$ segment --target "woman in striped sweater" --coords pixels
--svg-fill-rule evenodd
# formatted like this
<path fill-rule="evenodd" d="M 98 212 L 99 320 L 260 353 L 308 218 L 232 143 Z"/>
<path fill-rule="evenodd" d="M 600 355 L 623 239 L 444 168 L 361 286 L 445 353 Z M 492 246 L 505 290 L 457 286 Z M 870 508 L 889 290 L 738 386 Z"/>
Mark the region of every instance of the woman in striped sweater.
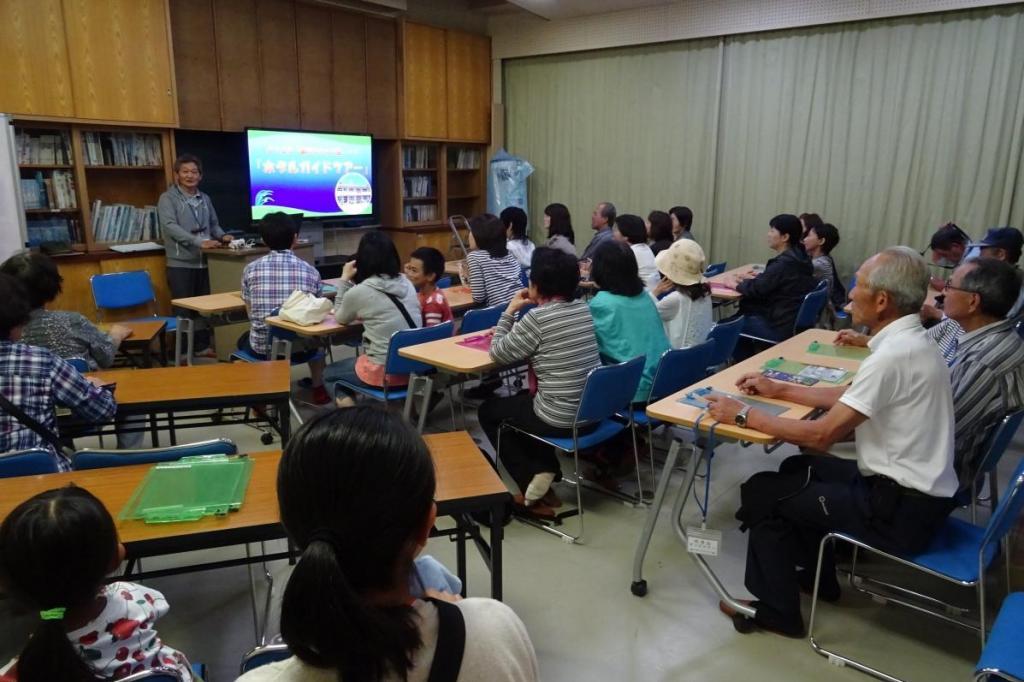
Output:
<path fill-rule="evenodd" d="M 530 286 L 513 297 L 495 329 L 490 352 L 492 359 L 503 366 L 527 360 L 536 378 L 536 389 L 513 396 L 491 398 L 479 408 L 479 423 L 496 451 L 499 426 L 503 422 L 540 436 L 571 437 L 573 421 L 588 374 L 600 361 L 592 317 L 586 302 L 574 299 L 579 277 L 577 259 L 556 249 L 542 247 L 535 250 L 531 263 Z M 522 492 L 514 499 L 517 506 L 537 516 L 551 518 L 561 503 L 550 487 L 561 471 L 552 448 L 538 447 L 536 441 L 508 429 L 502 436 L 501 451 L 502 462 Z M 520 309 L 531 303 L 537 304 L 517 322 L 514 317 Z"/>
<path fill-rule="evenodd" d="M 475 215 L 470 221 L 470 251 L 466 259 L 469 283 L 474 302 L 488 306 L 507 304 L 522 287 L 522 268 L 514 255 L 510 254 L 507 245 L 506 229 L 499 218 L 490 214 Z"/>

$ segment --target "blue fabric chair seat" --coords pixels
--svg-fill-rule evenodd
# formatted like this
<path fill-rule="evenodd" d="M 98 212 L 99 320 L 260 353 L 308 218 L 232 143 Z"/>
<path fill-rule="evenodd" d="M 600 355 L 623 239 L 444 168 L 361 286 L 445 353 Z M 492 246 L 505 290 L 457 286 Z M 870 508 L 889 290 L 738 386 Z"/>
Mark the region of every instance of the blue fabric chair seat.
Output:
<path fill-rule="evenodd" d="M 1024 592 L 1013 592 L 1005 598 L 977 665 L 977 671 L 997 671 L 1011 675 L 1016 678 L 1024 678 L 1024 647 L 1020 647 L 1020 636 L 1024 628 Z"/>
<path fill-rule="evenodd" d="M 972 582 L 978 580 L 978 551 L 986 530 L 984 526 L 979 527 L 958 518 L 948 518 L 933 539 L 929 547 L 922 553 L 911 557 L 914 563 L 959 581 Z M 986 566 L 990 565 L 994 558 L 998 549 L 998 543 L 991 543 L 985 547 L 984 561 Z"/>
<path fill-rule="evenodd" d="M 606 419 L 598 424 L 594 430 L 586 434 L 578 436 L 577 443 L 580 449 L 586 449 L 602 443 L 626 429 L 627 425 L 611 419 Z M 535 435 L 534 437 L 562 450 L 570 452 L 574 450 L 573 438 L 569 437 L 548 437 Z"/>
<path fill-rule="evenodd" d="M 245 362 L 249 362 L 253 363 L 265 361 L 267 359 L 258 356 L 248 351 L 249 350 L 238 349 L 232 353 L 231 357 Z"/>

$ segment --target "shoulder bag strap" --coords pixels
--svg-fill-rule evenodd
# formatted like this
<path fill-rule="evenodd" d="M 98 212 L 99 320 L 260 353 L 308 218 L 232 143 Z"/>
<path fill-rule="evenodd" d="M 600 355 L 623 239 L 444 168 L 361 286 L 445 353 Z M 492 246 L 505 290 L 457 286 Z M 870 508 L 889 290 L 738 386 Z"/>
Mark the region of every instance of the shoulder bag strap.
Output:
<path fill-rule="evenodd" d="M 464 653 L 466 632 L 464 616 L 458 606 L 446 601 L 430 598 L 428 600 L 437 608 L 439 622 L 437 642 L 433 659 L 427 682 L 456 682 L 460 672 Z"/>
<path fill-rule="evenodd" d="M 415 328 L 417 327 L 408 311 L 398 297 L 387 292 L 382 292 L 391 300 L 398 309 L 406 321 L 410 328 Z"/>
<path fill-rule="evenodd" d="M 69 451 L 56 435 L 55 433 L 26 413 L 19 407 L 10 401 L 7 397 L 0 393 L 0 408 L 7 412 L 19 422 L 43 438 L 44 441 L 54 447 L 57 452 L 70 459 Z"/>

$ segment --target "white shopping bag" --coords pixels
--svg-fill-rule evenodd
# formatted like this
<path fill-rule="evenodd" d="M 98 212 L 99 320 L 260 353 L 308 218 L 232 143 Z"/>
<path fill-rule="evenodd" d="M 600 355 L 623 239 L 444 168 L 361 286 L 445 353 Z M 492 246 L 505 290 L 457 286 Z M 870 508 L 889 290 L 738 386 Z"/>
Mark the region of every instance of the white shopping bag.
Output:
<path fill-rule="evenodd" d="M 321 323 L 333 308 L 333 304 L 329 299 L 317 297 L 307 292 L 296 290 L 288 297 L 279 310 L 279 318 L 303 326 L 309 326 Z"/>

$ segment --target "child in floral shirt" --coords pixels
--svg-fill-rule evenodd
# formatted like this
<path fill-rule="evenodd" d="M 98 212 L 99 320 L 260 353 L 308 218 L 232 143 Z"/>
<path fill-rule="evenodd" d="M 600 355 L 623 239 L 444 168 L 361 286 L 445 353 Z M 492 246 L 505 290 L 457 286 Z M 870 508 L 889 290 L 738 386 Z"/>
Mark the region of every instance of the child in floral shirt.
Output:
<path fill-rule="evenodd" d="M 12 667 L 2 672 L 5 678 L 24 680 L 94 680 L 98 677 L 115 680 L 146 670 L 165 668 L 176 670 L 186 682 L 194 680 L 189 663 L 183 654 L 163 644 L 154 627 L 154 620 L 168 612 L 169 605 L 160 592 L 134 583 L 118 582 L 104 585 L 104 578 L 124 559 L 124 547 L 118 541 L 114 521 L 100 501 L 84 489 L 70 486 L 38 494 L 21 504 L 0 524 L 0 585 L 39 613 L 40 623 Z"/>

